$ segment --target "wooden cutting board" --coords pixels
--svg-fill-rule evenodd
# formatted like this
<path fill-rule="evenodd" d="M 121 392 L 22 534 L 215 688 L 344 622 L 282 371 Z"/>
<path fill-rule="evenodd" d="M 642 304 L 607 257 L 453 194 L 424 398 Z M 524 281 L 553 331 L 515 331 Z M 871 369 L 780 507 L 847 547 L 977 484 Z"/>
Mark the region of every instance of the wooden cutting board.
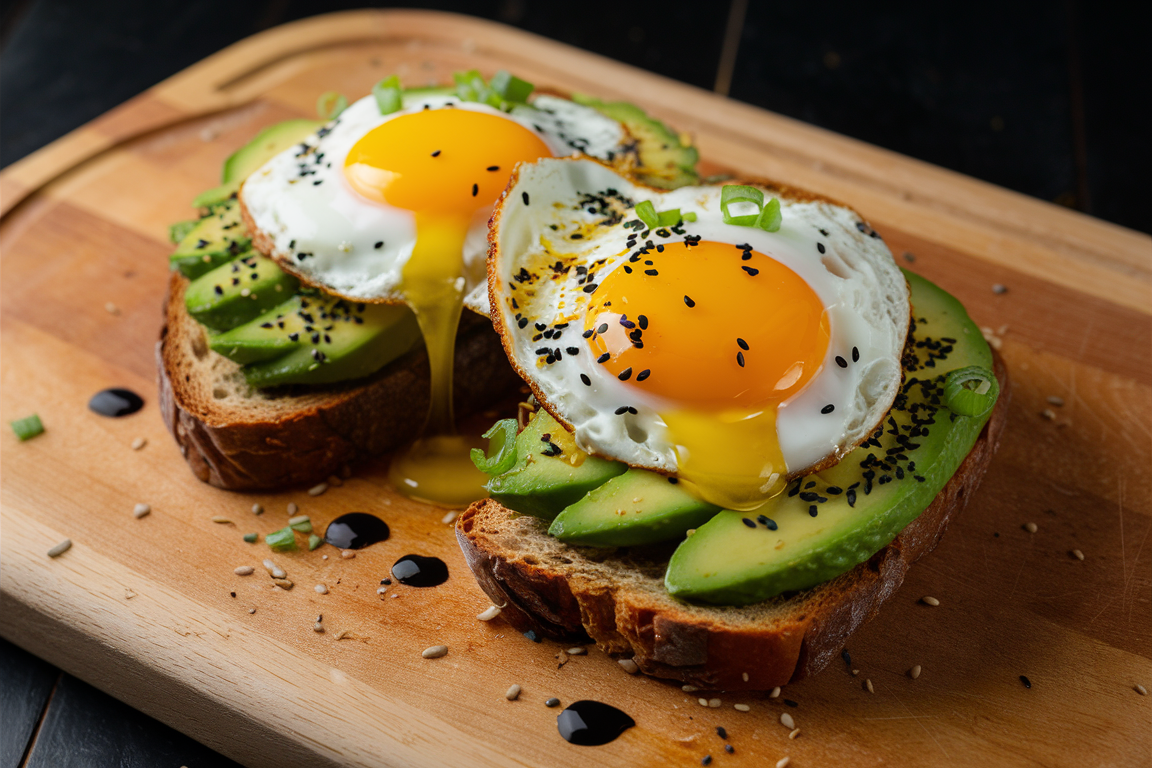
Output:
<path fill-rule="evenodd" d="M 1134 686 L 1152 687 L 1152 318 L 1152 240 L 1148 237 L 499 25 L 452 15 L 403 11 L 366 11 L 319 17 L 262 33 L 207 59 L 0 174 L 2 274 L 2 416 L 5 421 L 38 412 L 48 432 L 24 444 L 3 433 L 2 627 L 4 637 L 248 765 L 683 765 L 764 766 L 791 755 L 793 765 L 1147 765 L 1152 753 L 1152 700 Z M 167 269 L 166 226 L 191 214 L 190 198 L 216 183 L 222 160 L 267 123 L 312 113 L 318 94 L 333 89 L 358 98 L 383 76 L 396 72 L 409 84 L 444 81 L 454 69 L 511 70 L 540 85 L 634 101 L 694 137 L 709 169 L 733 168 L 812 189 L 852 204 L 881 231 L 899 260 L 949 289 L 1000 339 L 1014 382 L 1007 436 L 980 491 L 877 619 L 849 641 L 852 671 L 840 662 L 772 699 L 763 694 L 717 694 L 723 705 L 708 709 L 673 685 L 630 675 L 597 650 L 562 662 L 560 644 L 530 642 L 501 622 L 474 619 L 489 604 L 466 569 L 443 513 L 394 495 L 380 465 L 364 468 L 343 486 L 313 498 L 302 491 L 240 496 L 201 485 L 189 472 L 158 414 L 153 356 Z M 333 548 L 275 556 L 298 586 L 290 592 L 273 589 L 259 566 L 269 549 L 240 539 L 284 526 L 290 500 L 320 525 L 348 510 L 373 510 L 392 525 L 393 538 L 346 561 Z M 607 700 L 634 716 L 637 726 L 604 748 L 574 747 L 558 737 L 548 697 Z M 381 598 L 375 589 L 396 557 L 411 552 L 441 556 L 452 570 L 445 586 L 424 590 L 394 586 Z M 111 385 L 143 392 L 148 405 L 132 417 L 107 420 L 85 409 L 89 396 Z M 450 646 L 444 658 L 424 661 L 420 651 L 436 643 Z M 75 544 L 57 560 L 45 553 L 65 536 Z M 790 741 L 780 713 L 792 714 L 801 735 Z M 735 752 L 727 755 L 715 727 L 724 726 Z M 513 682 L 524 687 L 519 702 L 503 698 Z M 134 519 L 136 502 L 152 504 L 151 516 Z M 257 576 L 232 575 L 244 563 L 258 567 Z M 312 631 L 318 613 L 329 631 Z"/>

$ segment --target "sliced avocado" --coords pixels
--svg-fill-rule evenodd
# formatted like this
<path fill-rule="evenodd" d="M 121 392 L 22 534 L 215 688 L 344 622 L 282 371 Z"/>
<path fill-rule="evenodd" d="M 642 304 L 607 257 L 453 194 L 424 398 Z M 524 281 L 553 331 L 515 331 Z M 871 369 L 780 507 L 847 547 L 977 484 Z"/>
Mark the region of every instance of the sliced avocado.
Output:
<path fill-rule="evenodd" d="M 185 276 L 194 279 L 249 250 L 251 239 L 241 219 L 239 207 L 237 200 L 233 199 L 215 208 L 209 215 L 198 221 L 180 242 L 170 257 L 170 266 L 180 270 Z"/>
<path fill-rule="evenodd" d="M 185 291 L 185 302 L 188 312 L 198 321 L 213 330 L 227 330 L 249 321 L 265 311 L 282 303 L 294 294 L 299 286 L 298 280 L 282 271 L 275 262 L 250 251 L 249 253 L 205 273 L 191 283 Z"/>
<path fill-rule="evenodd" d="M 221 185 L 205 191 L 196 196 L 192 202 L 193 207 L 213 209 L 235 198 L 240 186 L 240 181 L 234 181 L 232 182 L 227 182 Z"/>
<path fill-rule="evenodd" d="M 257 169 L 277 155 L 295 145 L 300 143 L 323 126 L 323 122 L 305 119 L 290 119 L 265 128 L 248 143 L 235 152 L 225 161 L 222 172 L 222 183 L 241 182 Z"/>
<path fill-rule="evenodd" d="M 414 314 L 404 305 L 359 304 L 327 296 L 300 296 L 260 317 L 211 340 L 211 348 L 231 358 L 254 360 L 240 369 L 250 385 L 257 388 L 287 384 L 323 384 L 359 378 L 373 373 L 410 350 L 420 342 L 421 336 Z"/>
<path fill-rule="evenodd" d="M 631 468 L 588 493 L 585 497 L 564 509 L 552 523 L 548 533 L 568 543 L 595 546 L 634 546 L 681 538 L 689 530 L 703 525 L 721 509 L 698 499 L 671 478 L 647 470 Z"/>
<path fill-rule="evenodd" d="M 657 188 L 671 189 L 699 182 L 699 177 L 695 169 L 699 157 L 696 148 L 682 141 L 680 137 L 660 121 L 647 115 L 642 109 L 628 102 L 605 102 L 590 96 L 573 94 L 573 101 L 592 107 L 623 124 L 632 137 L 636 139 L 640 165 L 635 172 L 642 181 Z"/>
<path fill-rule="evenodd" d="M 486 486 L 492 498 L 514 511 L 548 519 L 555 517 L 558 513 L 610 479 L 625 472 L 627 465 L 590 456 L 577 448 L 572 435 L 544 410 L 540 409 L 516 439 L 516 461 L 511 469 L 490 479 Z"/>
<path fill-rule="evenodd" d="M 873 556 L 930 505 L 973 446 L 991 412 L 978 417 L 958 416 L 942 404 L 945 374 L 970 365 L 993 369 L 989 347 L 958 301 L 920 276 L 905 272 L 911 287 L 914 343 L 905 352 L 905 381 L 887 419 L 871 438 L 830 469 L 792 481 L 786 491 L 753 512 L 722 511 L 680 544 L 671 559 L 665 581 L 668 592 L 679 598 L 715 604 L 738 605 L 758 602 L 788 591 L 805 589 L 833 578 Z"/>

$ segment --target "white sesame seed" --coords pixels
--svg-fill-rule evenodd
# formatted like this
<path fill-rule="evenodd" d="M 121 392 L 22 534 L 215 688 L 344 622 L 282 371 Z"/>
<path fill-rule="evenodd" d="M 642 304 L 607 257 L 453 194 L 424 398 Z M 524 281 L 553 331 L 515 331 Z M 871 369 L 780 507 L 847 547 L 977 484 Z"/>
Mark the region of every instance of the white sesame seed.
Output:
<path fill-rule="evenodd" d="M 282 579 L 286 578 L 286 572 L 279 566 L 269 559 L 265 559 L 262 564 L 273 579 Z"/>
<path fill-rule="evenodd" d="M 310 517 L 307 515 L 298 515 L 293 517 L 289 518 L 288 522 L 289 526 L 290 526 L 306 522 L 310 522 Z"/>
<path fill-rule="evenodd" d="M 315 497 L 321 495 L 327 491 L 328 487 L 328 483 L 322 482 L 311 488 L 307 491 L 308 495 Z"/>
<path fill-rule="evenodd" d="M 786 712 L 782 712 L 780 716 L 779 720 L 781 724 L 788 728 L 790 731 L 796 727 L 794 720 L 790 714 Z"/>
<path fill-rule="evenodd" d="M 255 608 L 249 608 L 248 611 L 249 614 L 255 614 L 256 610 Z"/>
<path fill-rule="evenodd" d="M 719 708 L 722 704 L 721 699 L 717 698 L 713 698 L 708 700 L 708 706 L 711 708 Z"/>
<path fill-rule="evenodd" d="M 105 305 L 105 310 L 110 314 L 115 315 L 119 315 L 120 311 L 116 304 L 108 301 Z"/>
<path fill-rule="evenodd" d="M 801 731 L 798 727 L 789 733 L 788 737 L 790 740 L 794 740 L 800 735 Z"/>
<path fill-rule="evenodd" d="M 1134 689 L 1138 694 L 1143 695 L 1147 695 L 1148 693 L 1147 689 L 1142 684 L 1135 684 Z"/>
<path fill-rule="evenodd" d="M 133 513 L 134 517 L 139 519 L 151 513 L 151 508 L 149 504 L 145 503 L 138 503 L 134 506 Z"/>
<path fill-rule="evenodd" d="M 587 651 L 585 647 L 573 647 L 566 650 L 567 654 L 572 656 L 579 655 L 585 655 Z"/>
<path fill-rule="evenodd" d="M 249 288 L 242 288 L 241 292 L 240 293 L 242 297 L 247 297 L 249 296 L 251 292 Z"/>
<path fill-rule="evenodd" d="M 1032 522 L 1028 522 L 1023 526 L 1025 530 L 1030 533 L 1035 534 L 1038 530 L 1038 525 Z"/>
<path fill-rule="evenodd" d="M 346 549 L 341 551 L 341 557 L 344 559 L 352 559 L 356 557 L 355 551 Z"/>
<path fill-rule="evenodd" d="M 921 598 L 922 602 L 928 606 L 937 607 L 940 605 L 940 601 L 936 598 L 932 596 L 925 596 Z"/>
<path fill-rule="evenodd" d="M 274 584 L 278 587 L 285 590 L 291 590 L 295 584 L 293 582 L 285 578 L 274 578 Z"/>
<path fill-rule="evenodd" d="M 510 701 L 515 701 L 519 696 L 521 692 L 521 686 L 518 684 L 513 684 L 508 689 L 505 695 L 505 698 Z"/>
<path fill-rule="evenodd" d="M 291 516 L 297 514 L 299 510 L 298 504 L 291 502 L 287 504 L 287 514 Z"/>
<path fill-rule="evenodd" d="M 708 706 L 708 700 L 704 698 L 698 698 L 698 702 L 701 706 L 706 707 Z"/>
<path fill-rule="evenodd" d="M 853 669 L 850 673 L 854 676 L 858 676 L 859 672 L 859 670 L 857 669 Z"/>
<path fill-rule="evenodd" d="M 736 711 L 745 712 L 750 711 L 750 706 L 746 704 L 734 704 L 733 706 Z"/>
<path fill-rule="evenodd" d="M 1049 404 L 1058 407 L 1062 407 L 1065 403 L 1064 399 L 1058 396 L 1049 396 L 1045 399 Z"/>
<path fill-rule="evenodd" d="M 252 513 L 256 515 L 260 515 L 264 513 L 264 508 L 258 503 L 254 503 L 251 509 Z"/>
<path fill-rule="evenodd" d="M 786 756 L 777 761 L 775 768 L 786 768 L 790 763 L 790 756 Z"/>
<path fill-rule="evenodd" d="M 224 516 L 217 515 L 212 517 L 211 520 L 213 523 L 220 524 L 230 524 L 233 522 L 228 518 Z"/>
<path fill-rule="evenodd" d="M 322 583 L 315 585 L 314 589 L 316 593 L 323 595 L 328 593 L 328 589 L 326 585 Z"/>
<path fill-rule="evenodd" d="M 492 619 L 500 615 L 500 606 L 489 606 L 475 616 L 483 622 L 491 622 Z"/>
<path fill-rule="evenodd" d="M 774 688 L 769 694 L 769 698 L 778 698 L 781 692 L 781 688 L 778 686 Z"/>
<path fill-rule="evenodd" d="M 875 692 L 873 684 L 870 679 L 866 679 L 865 686 L 869 693 L 874 694 Z"/>
<path fill-rule="evenodd" d="M 240 576 L 246 576 L 250 575 L 254 572 L 254 568 L 249 565 L 243 565 L 245 566 L 240 566 L 234 569 L 234 574 Z"/>
<path fill-rule="evenodd" d="M 1082 562 L 1085 558 L 1085 555 L 1081 550 L 1077 549 L 1073 549 L 1070 554 Z"/>
<path fill-rule="evenodd" d="M 996 283 L 992 285 L 992 289 L 993 293 L 998 294 L 1002 294 L 1006 293 L 1008 289 L 1005 285 Z"/>
<path fill-rule="evenodd" d="M 638 665 L 631 659 L 619 659 L 618 663 L 623 670 L 629 674 L 636 674 L 639 670 Z"/>
<path fill-rule="evenodd" d="M 137 437 L 132 441 L 131 446 L 132 450 L 140 450 L 147 445 L 147 439 L 143 437 Z"/>
<path fill-rule="evenodd" d="M 450 511 L 442 517 L 441 522 L 446 525 L 454 523 L 459 514 L 459 511 Z"/>
<path fill-rule="evenodd" d="M 745 683 L 749 681 L 749 675 L 747 672 L 743 672 L 745 673 L 742 673 L 742 679 Z"/>
<path fill-rule="evenodd" d="M 988 344 L 995 350 L 1000 351 L 1003 345 L 1003 341 L 998 337 L 993 336 L 993 337 L 987 340 Z"/>
<path fill-rule="evenodd" d="M 388 589 L 386 586 L 381 586 L 376 589 L 376 594 L 381 595 L 383 595 L 387 593 Z"/>
<path fill-rule="evenodd" d="M 1049 420 L 1055 420 L 1056 416 L 1055 412 L 1051 408 L 1047 408 L 1041 411 L 1041 415 L 1044 419 Z"/>
<path fill-rule="evenodd" d="M 47 555 L 51 558 L 57 557 L 68 551 L 72 545 L 71 539 L 64 539 L 49 550 L 48 549 Z"/>
<path fill-rule="evenodd" d="M 448 652 L 448 647 L 445 645 L 436 645 L 425 649 L 422 653 L 422 657 L 426 659 L 433 659 L 445 656 Z"/>
<path fill-rule="evenodd" d="M 690 692 L 695 692 L 700 689 L 696 686 L 686 684 L 682 686 L 682 691 L 692 693 Z"/>
<path fill-rule="evenodd" d="M 313 626 L 314 632 L 318 633 L 322 633 L 326 630 L 323 626 L 321 621 L 316 621 Z"/>
<path fill-rule="evenodd" d="M 342 479 L 336 475 L 332 475 L 328 478 L 327 482 L 330 486 L 335 487 L 340 487 L 344 484 Z"/>
<path fill-rule="evenodd" d="M 915 665 L 908 672 L 909 676 L 913 679 L 917 679 L 921 675 L 922 669 L 922 665 Z"/>

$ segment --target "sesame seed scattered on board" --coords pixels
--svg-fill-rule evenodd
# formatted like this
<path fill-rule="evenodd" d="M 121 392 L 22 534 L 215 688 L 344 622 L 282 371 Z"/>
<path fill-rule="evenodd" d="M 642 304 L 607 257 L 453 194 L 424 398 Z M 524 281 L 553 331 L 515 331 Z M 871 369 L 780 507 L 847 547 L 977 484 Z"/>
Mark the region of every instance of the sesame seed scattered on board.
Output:
<path fill-rule="evenodd" d="M 425 649 L 422 653 L 422 657 L 426 659 L 433 659 L 445 656 L 448 652 L 448 647 L 445 645 L 436 645 Z"/>
<path fill-rule="evenodd" d="M 315 497 L 324 494 L 328 488 L 328 484 L 325 482 L 321 482 L 311 488 L 307 491 L 308 495 Z"/>
<path fill-rule="evenodd" d="M 460 512 L 457 511 L 450 511 L 444 515 L 441 520 L 442 523 L 448 525 L 454 523 Z"/>
<path fill-rule="evenodd" d="M 796 728 L 791 731 L 788 736 L 789 740 L 794 740 L 800 735 L 801 731 L 799 728 Z"/>
<path fill-rule="evenodd" d="M 555 697 L 551 697 L 545 701 L 545 707 L 553 708 L 560 705 L 560 700 Z"/>
<path fill-rule="evenodd" d="M 260 515 L 264 513 L 264 508 L 258 503 L 253 504 L 251 511 L 254 515 Z"/>
<path fill-rule="evenodd" d="M 323 626 L 321 621 L 315 621 L 313 627 L 314 632 L 318 633 L 322 633 L 326 630 Z"/>
<path fill-rule="evenodd" d="M 278 587 L 285 590 L 291 590 L 295 584 L 293 582 L 285 578 L 274 578 L 274 584 Z"/>
<path fill-rule="evenodd" d="M 585 655 L 587 651 L 585 647 L 573 647 L 566 650 L 567 654 L 571 656 L 578 655 Z"/>
<path fill-rule="evenodd" d="M 71 539 L 64 539 L 49 550 L 48 550 L 47 554 L 51 559 L 59 556 L 66 552 L 72 545 Z"/>
<path fill-rule="evenodd" d="M 854 669 L 850 671 L 853 676 L 857 676 L 859 674 L 859 670 L 858 669 Z"/>
<path fill-rule="evenodd" d="M 289 502 L 287 506 L 287 514 L 291 516 L 297 514 L 299 509 L 297 504 L 293 502 Z"/>
<path fill-rule="evenodd" d="M 346 550 L 341 550 L 341 557 L 344 559 L 352 559 L 356 557 L 356 553 L 352 550 Z"/>
<path fill-rule="evenodd" d="M 875 692 L 873 684 L 870 679 L 865 679 L 865 687 L 869 693 L 874 694 Z"/>
<path fill-rule="evenodd" d="M 1135 684 L 1134 689 L 1139 695 L 1146 696 L 1148 693 L 1147 689 L 1142 684 Z"/>
<path fill-rule="evenodd" d="M 1002 294 L 1006 293 L 1008 289 L 1005 285 L 997 283 L 992 285 L 992 290 L 994 294 Z"/>
<path fill-rule="evenodd" d="M 248 611 L 249 614 L 255 614 L 256 610 L 255 608 L 249 608 Z"/>
<path fill-rule="evenodd" d="M 1049 420 L 1055 420 L 1056 416 L 1055 412 L 1051 408 L 1046 408 L 1041 411 L 1041 415 L 1044 419 Z"/>
<path fill-rule="evenodd" d="M 254 568 L 249 565 L 243 565 L 245 566 L 240 566 L 234 569 L 234 574 L 240 576 L 246 576 L 250 575 L 254 572 Z"/>
<path fill-rule="evenodd" d="M 116 304 L 108 301 L 105 305 L 105 309 L 109 314 L 116 315 L 120 315 L 120 311 Z"/>
<path fill-rule="evenodd" d="M 506 692 L 505 697 L 508 701 L 515 701 L 519 696 L 521 692 L 521 686 L 518 684 L 512 684 Z"/>
<path fill-rule="evenodd" d="M 149 504 L 145 503 L 138 503 L 134 506 L 133 513 L 134 517 L 139 519 L 151 513 L 151 508 Z"/>
<path fill-rule="evenodd" d="M 937 607 L 940 605 L 940 601 L 936 598 L 932 596 L 925 596 L 921 598 L 922 602 L 929 606 L 933 607 Z"/>
<path fill-rule="evenodd" d="M 713 698 L 708 700 L 708 706 L 711 708 L 719 708 L 722 704 L 721 699 L 717 698 Z"/>
<path fill-rule="evenodd" d="M 498 616 L 501 612 L 501 608 L 495 605 L 491 605 L 477 616 L 477 619 L 483 621 L 490 621 Z"/>
<path fill-rule="evenodd" d="M 796 727 L 794 720 L 790 714 L 786 712 L 782 712 L 780 716 L 779 720 L 781 724 L 788 728 L 790 731 Z"/>
<path fill-rule="evenodd" d="M 1084 553 L 1078 549 L 1073 549 L 1070 554 L 1080 561 L 1084 561 L 1085 557 Z"/>
<path fill-rule="evenodd" d="M 631 659 L 619 659 L 618 662 L 621 668 L 629 674 L 636 674 L 639 670 L 638 665 Z"/>
<path fill-rule="evenodd" d="M 1065 402 L 1064 399 L 1058 396 L 1049 396 L 1045 399 L 1049 404 L 1054 406 L 1059 407 L 1063 406 Z"/>
<path fill-rule="evenodd" d="M 288 524 L 291 526 L 299 524 L 306 522 L 310 522 L 310 517 L 307 515 L 298 515 L 288 519 Z"/>
<path fill-rule="evenodd" d="M 778 686 L 774 688 L 769 694 L 769 698 L 778 698 L 781 692 L 781 688 Z"/>
<path fill-rule="evenodd" d="M 143 437 L 136 437 L 131 444 L 132 450 L 140 450 L 147 445 L 147 439 Z"/>
<path fill-rule="evenodd" d="M 317 593 L 322 595 L 327 594 L 329 590 L 325 584 L 322 583 L 315 585 L 314 589 Z"/>
<path fill-rule="evenodd" d="M 922 669 L 922 665 L 914 665 L 909 671 L 909 676 L 913 679 L 917 679 L 921 675 Z"/>
<path fill-rule="evenodd" d="M 698 702 L 701 706 L 706 707 L 708 706 L 708 700 L 704 698 L 698 698 Z"/>
<path fill-rule="evenodd" d="M 695 692 L 699 690 L 699 688 L 695 686 L 686 684 L 682 686 L 682 691 L 692 693 L 690 692 Z"/>
<path fill-rule="evenodd" d="M 746 704 L 734 704 L 734 709 L 741 712 L 750 712 L 750 706 Z"/>
<path fill-rule="evenodd" d="M 790 763 L 790 756 L 786 756 L 777 761 L 775 768 L 786 768 Z"/>
<path fill-rule="evenodd" d="M 1023 526 L 1026 531 L 1030 533 L 1035 534 L 1038 530 L 1038 525 L 1032 522 L 1028 522 Z"/>

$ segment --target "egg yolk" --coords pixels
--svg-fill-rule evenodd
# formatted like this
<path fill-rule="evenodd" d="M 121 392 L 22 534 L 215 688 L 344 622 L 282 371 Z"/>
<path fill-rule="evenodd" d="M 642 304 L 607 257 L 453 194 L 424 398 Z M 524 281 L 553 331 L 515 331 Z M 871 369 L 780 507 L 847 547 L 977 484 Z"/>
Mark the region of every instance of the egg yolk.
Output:
<path fill-rule="evenodd" d="M 787 471 L 776 433 L 777 406 L 804 388 L 822 366 L 829 342 L 829 322 L 822 300 L 795 272 L 763 253 L 725 243 L 704 241 L 692 246 L 682 242 L 666 244 L 616 268 L 595 287 L 583 321 L 592 351 L 607 373 L 671 404 L 660 412 L 676 449 L 680 477 L 694 484 L 704 499 L 728 508 L 750 509 L 782 490 Z"/>
<path fill-rule="evenodd" d="M 455 337 L 464 298 L 463 247 L 470 226 L 477 212 L 490 210 L 509 180 L 516 164 L 553 155 L 538 135 L 510 118 L 495 114 L 451 107 L 400 115 L 379 125 L 357 141 L 345 158 L 344 175 L 351 187 L 367 199 L 415 213 L 416 243 L 403 269 L 401 291 L 420 324 L 431 366 L 430 409 L 424 437 L 393 461 L 390 474 L 397 489 L 414 497 L 451 506 L 467 503 L 480 496 L 485 478 L 468 459 L 472 443 L 456 436 L 452 404 L 452 383 Z"/>

